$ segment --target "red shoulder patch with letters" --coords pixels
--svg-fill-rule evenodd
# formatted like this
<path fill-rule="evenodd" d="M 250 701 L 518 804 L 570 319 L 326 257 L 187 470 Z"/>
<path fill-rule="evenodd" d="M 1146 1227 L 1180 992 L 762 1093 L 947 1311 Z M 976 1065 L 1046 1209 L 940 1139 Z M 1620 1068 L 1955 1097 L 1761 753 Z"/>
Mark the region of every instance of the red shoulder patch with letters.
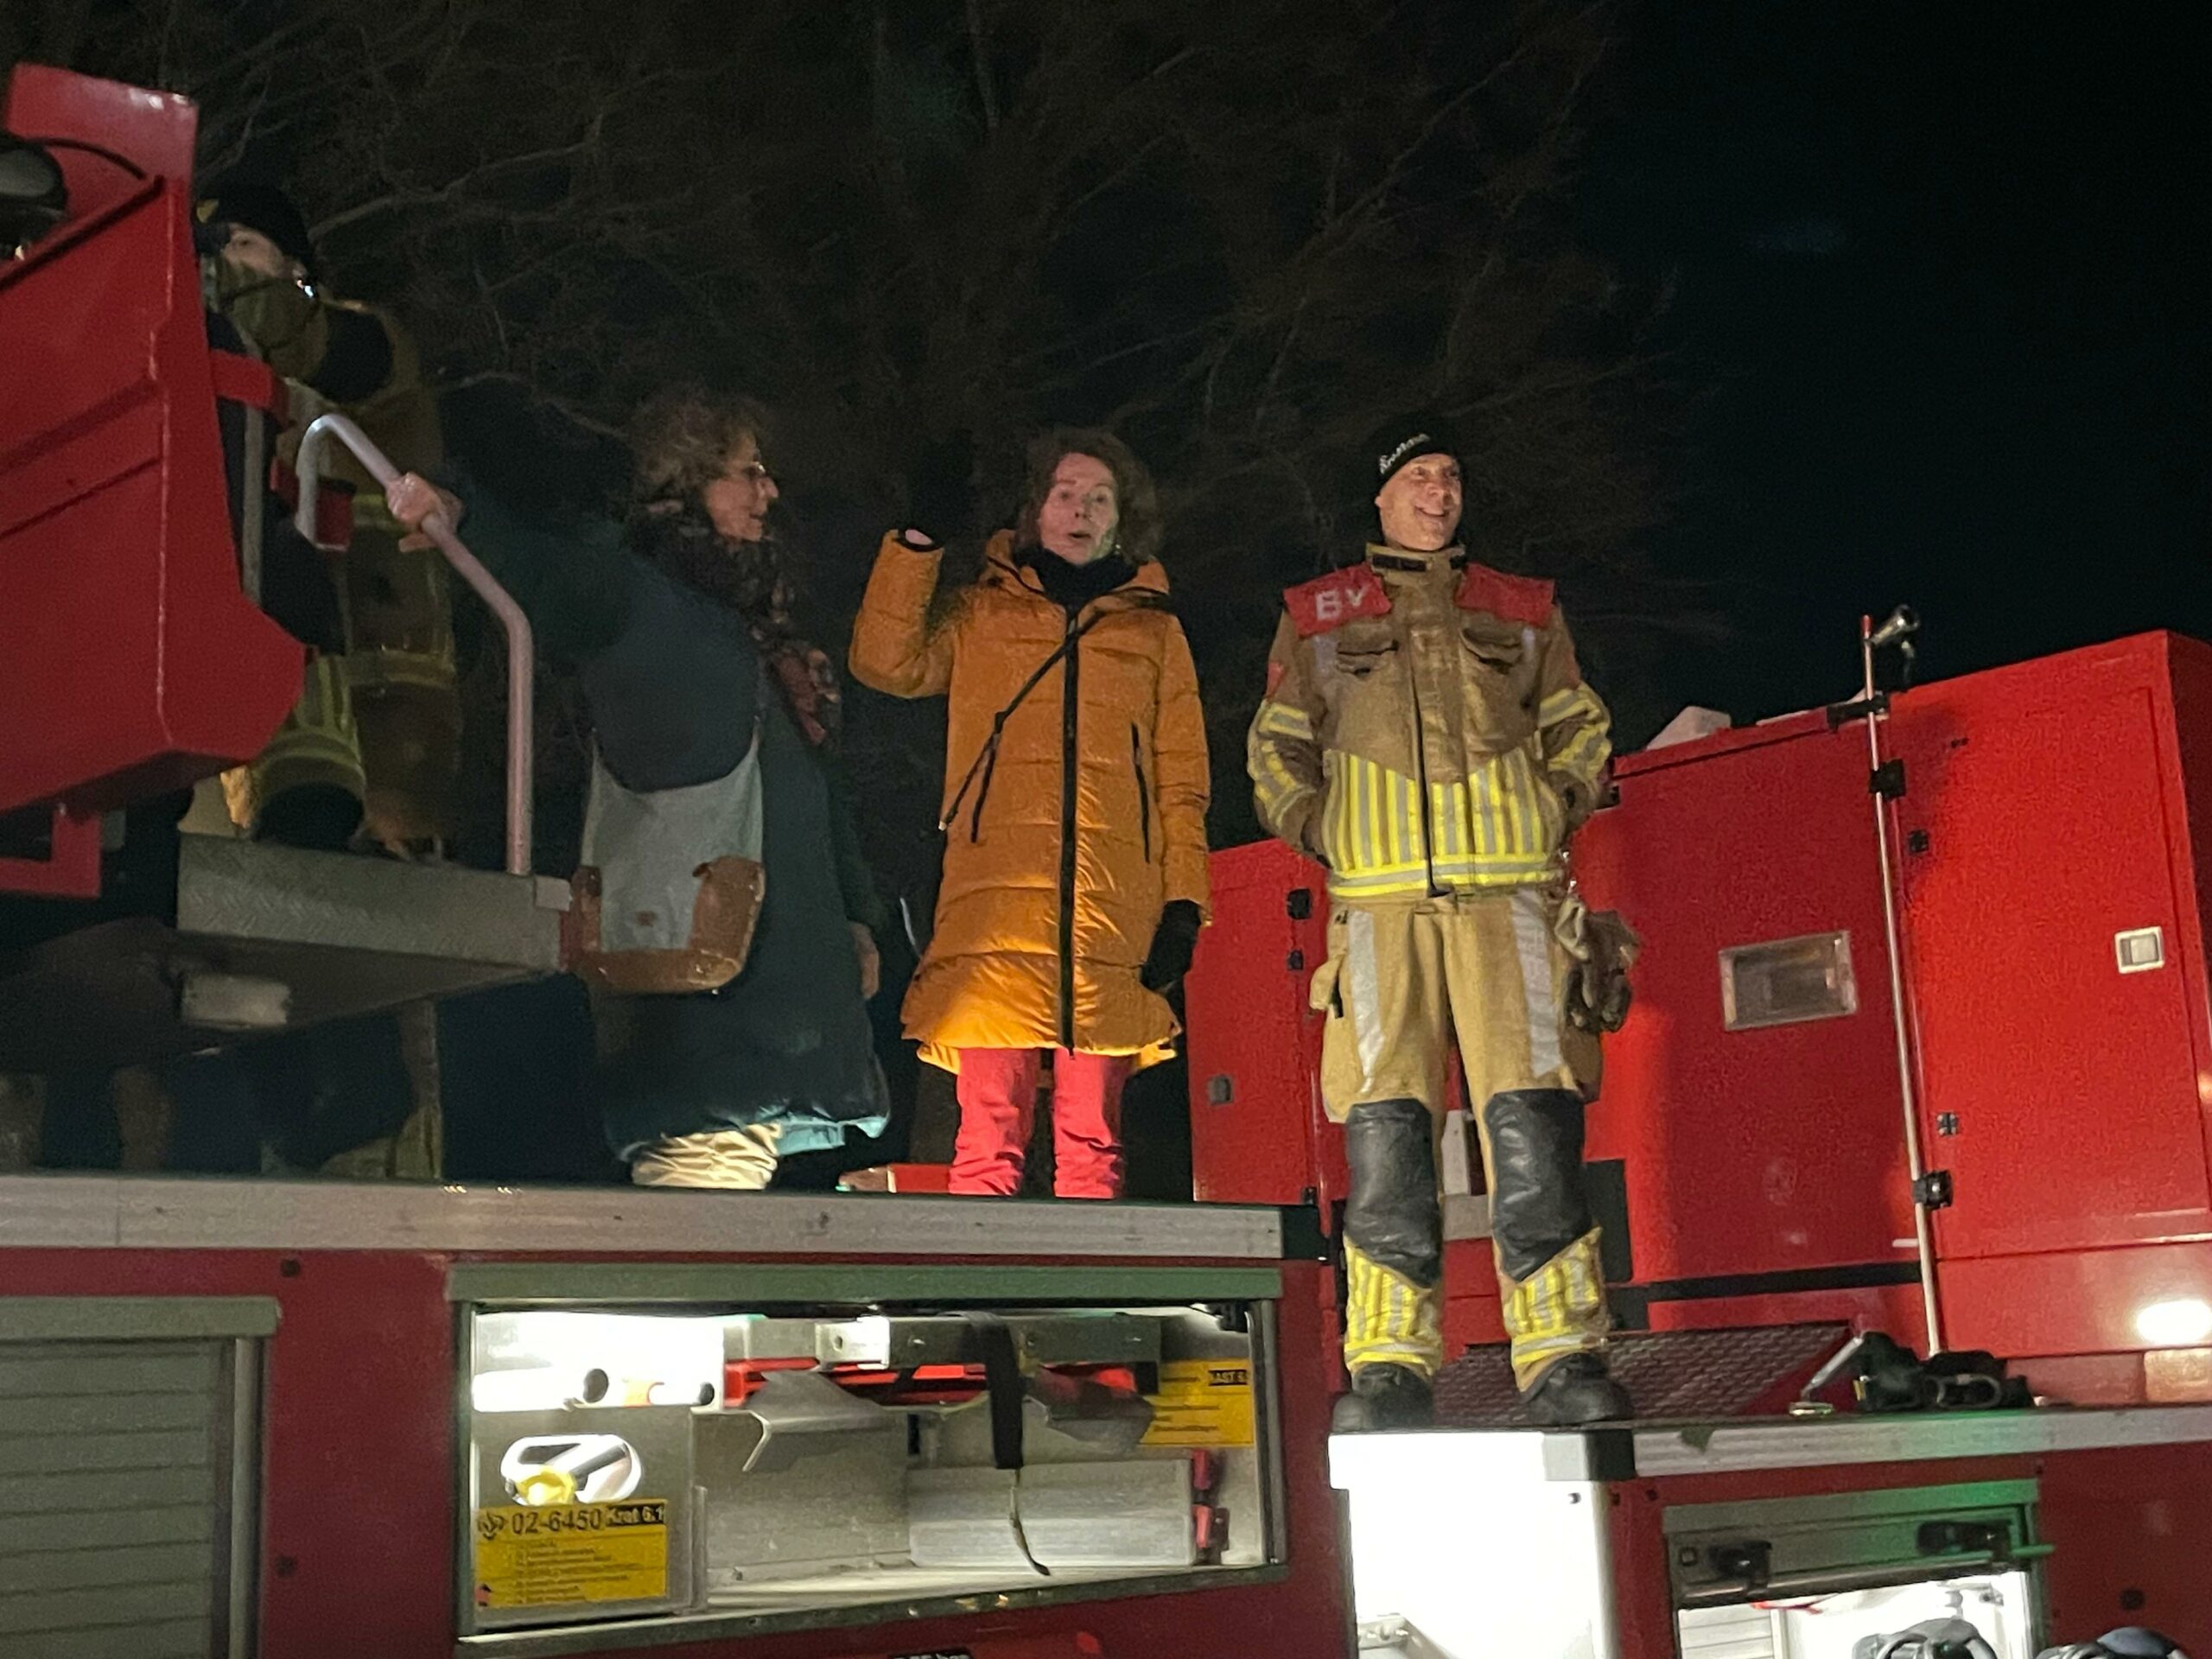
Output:
<path fill-rule="evenodd" d="M 1370 565 L 1363 563 L 1285 590 L 1284 601 L 1300 636 L 1310 637 L 1330 631 L 1355 618 L 1389 615 L 1391 607 L 1381 579 Z"/>
<path fill-rule="evenodd" d="M 1548 624 L 1554 607 L 1554 585 L 1552 581 L 1506 575 L 1478 563 L 1468 563 L 1455 594 L 1455 604 L 1460 609 L 1484 612 L 1528 626 L 1542 627 Z"/>

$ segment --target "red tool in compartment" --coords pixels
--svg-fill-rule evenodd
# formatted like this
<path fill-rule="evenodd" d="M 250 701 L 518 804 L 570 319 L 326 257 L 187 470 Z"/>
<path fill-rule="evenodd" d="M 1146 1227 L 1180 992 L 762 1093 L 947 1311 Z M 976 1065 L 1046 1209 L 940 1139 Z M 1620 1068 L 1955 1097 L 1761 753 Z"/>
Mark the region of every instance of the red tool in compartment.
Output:
<path fill-rule="evenodd" d="M 857 1366 L 831 1366 L 825 1373 L 842 1387 L 884 1407 L 940 1407 L 962 1405 L 983 1396 L 988 1386 L 984 1365 L 944 1363 L 897 1370 Z M 1135 1367 L 1117 1365 L 1064 1365 L 1042 1368 L 1027 1379 L 1029 1389 L 1050 1404 L 1079 1408 L 1144 1398 L 1147 1379 Z M 1228 1511 L 1217 1503 L 1224 1469 L 1218 1453 L 1204 1446 L 1189 1448 L 1194 1541 L 1201 1560 L 1217 1561 L 1228 1535 Z M 798 1358 L 732 1362 L 724 1368 L 724 1402 L 741 1406 L 772 1372 L 817 1370 L 816 1362 Z"/>
<path fill-rule="evenodd" d="M 988 1385 L 983 1364 L 941 1363 L 899 1370 L 833 1364 L 823 1373 L 842 1387 L 887 1407 L 960 1405 L 984 1395 Z M 1050 1400 L 1064 1394 L 1068 1403 L 1077 1403 L 1086 1391 L 1099 1391 L 1113 1398 L 1133 1399 L 1142 1396 L 1142 1380 L 1133 1367 L 1102 1365 L 1066 1365 L 1044 1368 L 1031 1379 L 1032 1386 Z M 814 1360 L 798 1358 L 732 1361 L 725 1366 L 724 1398 L 728 1405 L 742 1404 L 772 1371 L 822 1370 Z"/>

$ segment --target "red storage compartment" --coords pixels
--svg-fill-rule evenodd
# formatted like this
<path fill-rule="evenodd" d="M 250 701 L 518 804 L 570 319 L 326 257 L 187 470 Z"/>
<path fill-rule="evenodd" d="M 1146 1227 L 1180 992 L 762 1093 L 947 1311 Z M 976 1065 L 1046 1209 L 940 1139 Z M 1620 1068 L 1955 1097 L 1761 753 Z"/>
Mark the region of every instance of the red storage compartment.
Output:
<path fill-rule="evenodd" d="M 2194 867 L 2163 637 L 2153 636 L 1923 689 L 1902 707 L 1892 741 L 1909 782 L 1897 810 L 1904 832 L 1904 911 L 1933 1163 L 1951 1173 L 1955 1203 L 1936 1216 L 1939 1246 L 1947 1258 L 2135 1243 L 2212 1230 L 2200 1093 L 2204 991 L 2193 905 Z M 2172 642 L 2202 673 L 2205 648 Z"/>
<path fill-rule="evenodd" d="M 1628 1024 L 1606 1041 L 1604 1090 L 1589 1118 L 1588 1157 L 1625 1164 L 1632 1274 L 1659 1325 L 1683 1322 L 1700 1304 L 1729 1303 L 1715 1320 L 1746 1318 L 1738 1299 L 1788 1297 L 1796 1317 L 1847 1317 L 1916 1301 L 1916 1268 L 1864 735 L 1815 713 L 1617 760 L 1618 804 L 1597 815 L 1573 843 L 1577 878 L 1592 906 L 1621 910 L 1644 938 Z"/>
<path fill-rule="evenodd" d="M 1210 860 L 1212 920 L 1202 932 L 1185 985 L 1194 1196 L 1202 1202 L 1319 1205 L 1325 1213 L 1344 1195 L 1341 1136 L 1321 1113 L 1318 1078 L 1322 1017 L 1307 1007 L 1309 982 L 1326 952 L 1327 900 L 1325 871 L 1278 842 L 1265 842 L 1217 852 Z"/>
<path fill-rule="evenodd" d="M 1933 1213 L 1947 1344 L 1993 1349 L 2066 1398 L 2202 1397 L 2212 1360 L 2212 1172 L 2206 1140 L 2212 1069 L 2195 841 L 2212 816 L 2212 648 L 2152 634 L 1904 691 L 1892 699 L 1884 753 L 1903 763 L 1904 794 L 1891 806 L 1921 1130 L 1927 1166 L 1949 1180 L 1950 1202 Z M 1596 817 L 1576 845 L 1577 870 L 1592 904 L 1622 908 L 1645 938 L 1630 1021 L 1608 1045 L 1605 1096 L 1592 1116 L 1591 1157 L 1625 1161 L 1637 1288 L 1654 1325 L 1737 1317 L 1802 1319 L 1827 1306 L 1917 1340 L 1921 1333 L 1864 729 L 1813 714 L 1618 760 L 1619 804 Z"/>
<path fill-rule="evenodd" d="M 71 188 L 73 218 L 0 270 L 0 355 L 9 387 L 0 404 L 0 813 L 60 803 L 84 815 L 185 785 L 257 753 L 296 697 L 304 653 L 244 594 L 231 532 L 211 364 L 187 203 L 195 115 L 189 102 L 28 65 L 9 82 L 8 129 L 51 141 Z"/>
<path fill-rule="evenodd" d="M 1934 1217 L 1949 1342 L 2033 1357 L 2212 1344 L 2212 1171 L 2208 1171 L 2206 1103 L 2212 1088 L 2197 842 L 2212 827 L 2212 648 L 2155 633 L 1920 689 L 1900 701 L 1890 741 L 1905 767 L 1907 791 L 1898 803 L 1906 952 L 1916 1010 L 1923 1128 L 1931 1166 L 1948 1173 L 1954 1201 Z"/>

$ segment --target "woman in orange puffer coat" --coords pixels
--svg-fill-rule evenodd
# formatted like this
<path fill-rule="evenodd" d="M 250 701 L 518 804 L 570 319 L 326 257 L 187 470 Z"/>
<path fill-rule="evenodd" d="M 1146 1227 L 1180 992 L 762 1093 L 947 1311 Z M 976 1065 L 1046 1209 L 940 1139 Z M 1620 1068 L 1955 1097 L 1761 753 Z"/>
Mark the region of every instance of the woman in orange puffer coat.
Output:
<path fill-rule="evenodd" d="M 1166 604 L 1154 493 L 1141 464 L 1120 441 L 1101 432 L 1055 431 L 1033 445 L 1020 526 L 990 542 L 982 574 L 939 615 L 931 617 L 943 548 L 912 528 L 885 537 L 855 629 L 849 668 L 860 683 L 897 696 L 949 696 L 944 862 L 933 935 L 904 1004 L 905 1024 L 929 1061 L 957 1072 L 961 1122 L 950 1184 L 954 1192 L 1009 1194 L 1018 1190 L 1042 1053 L 1053 1052 L 1056 1192 L 1062 1197 L 1113 1198 L 1120 1190 L 1119 1096 L 1129 1071 L 1168 1056 L 1177 1024 L 1161 994 L 1185 971 L 1206 902 L 1207 751 L 1195 671 L 1185 634 Z"/>

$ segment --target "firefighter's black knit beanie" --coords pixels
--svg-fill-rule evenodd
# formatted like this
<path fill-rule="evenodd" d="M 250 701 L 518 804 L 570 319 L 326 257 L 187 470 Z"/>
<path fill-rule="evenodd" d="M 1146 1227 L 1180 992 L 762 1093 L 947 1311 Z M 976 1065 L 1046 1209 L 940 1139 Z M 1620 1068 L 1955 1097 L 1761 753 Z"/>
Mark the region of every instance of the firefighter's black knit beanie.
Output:
<path fill-rule="evenodd" d="M 1373 435 L 1363 458 L 1369 493 L 1379 492 L 1398 471 L 1422 455 L 1442 454 L 1459 458 L 1459 438 L 1446 417 L 1433 412 L 1417 412 L 1386 423 Z"/>

